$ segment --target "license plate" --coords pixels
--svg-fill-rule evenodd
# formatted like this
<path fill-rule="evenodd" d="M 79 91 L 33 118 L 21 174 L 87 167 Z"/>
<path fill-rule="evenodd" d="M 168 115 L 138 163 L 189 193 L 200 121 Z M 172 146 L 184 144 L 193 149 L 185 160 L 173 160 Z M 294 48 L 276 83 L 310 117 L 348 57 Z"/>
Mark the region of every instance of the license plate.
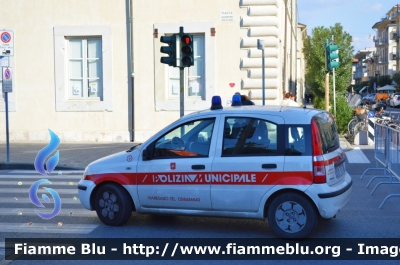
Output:
<path fill-rule="evenodd" d="M 335 168 L 336 178 L 339 178 L 344 174 L 345 170 L 345 163 L 342 163 L 341 165 Z"/>

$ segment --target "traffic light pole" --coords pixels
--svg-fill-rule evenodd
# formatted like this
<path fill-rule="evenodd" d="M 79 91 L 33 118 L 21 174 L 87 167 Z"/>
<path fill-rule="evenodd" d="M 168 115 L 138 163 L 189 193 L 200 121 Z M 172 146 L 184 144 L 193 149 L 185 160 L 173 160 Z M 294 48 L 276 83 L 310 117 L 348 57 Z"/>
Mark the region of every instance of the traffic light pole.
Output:
<path fill-rule="evenodd" d="M 334 67 L 332 71 L 333 75 L 333 92 L 334 96 L 333 94 L 334 98 L 334 114 L 336 118 L 336 98 L 335 83 L 335 69 Z"/>
<path fill-rule="evenodd" d="M 179 68 L 180 70 L 180 117 L 183 117 L 184 115 L 184 66 L 183 68 L 181 64 Z M 180 27 L 179 38 L 180 39 L 181 39 L 184 33 L 184 31 L 183 27 Z M 180 53 L 181 47 L 178 48 L 178 49 Z"/>
<path fill-rule="evenodd" d="M 336 118 L 336 97 L 335 82 L 335 68 L 332 69 L 333 77 L 333 89 L 334 105 L 334 114 Z M 334 43 L 334 37 L 332 34 L 332 46 Z"/>
<path fill-rule="evenodd" d="M 183 27 L 180 27 L 179 34 L 174 34 L 171 36 L 163 36 L 160 38 L 160 42 L 168 44 L 168 46 L 162 46 L 159 51 L 162 53 L 168 54 L 168 57 L 161 57 L 160 62 L 167 65 L 174 67 L 179 67 L 180 71 L 180 117 L 184 117 L 184 89 L 185 85 L 184 78 L 184 71 L 185 67 L 189 67 L 194 65 L 193 34 L 185 34 Z"/>
<path fill-rule="evenodd" d="M 329 72 L 327 72 L 325 76 L 325 110 L 328 111 L 329 111 Z"/>
<path fill-rule="evenodd" d="M 184 67 L 180 67 L 179 70 L 180 68 L 180 117 L 183 117 L 184 115 Z"/>

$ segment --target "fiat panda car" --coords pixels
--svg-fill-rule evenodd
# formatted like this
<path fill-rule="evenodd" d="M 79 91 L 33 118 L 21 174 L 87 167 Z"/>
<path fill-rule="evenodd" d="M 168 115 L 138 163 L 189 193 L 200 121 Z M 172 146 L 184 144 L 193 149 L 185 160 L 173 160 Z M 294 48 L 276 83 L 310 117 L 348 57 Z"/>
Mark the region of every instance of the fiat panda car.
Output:
<path fill-rule="evenodd" d="M 185 116 L 163 129 L 144 143 L 122 152 L 95 161 L 88 165 L 78 186 L 80 201 L 86 209 L 96 211 L 99 218 L 103 223 L 112 226 L 123 225 L 130 219 L 132 212 L 159 214 L 215 216 L 239 218 L 268 219 L 268 224 L 279 237 L 288 238 L 300 238 L 307 237 L 317 225 L 319 218 L 333 218 L 341 208 L 345 206 L 351 195 L 352 179 L 346 171 L 344 153 L 339 144 L 338 132 L 332 115 L 322 110 L 275 106 L 243 106 L 222 108 L 218 96 L 214 101 L 211 109 L 197 112 Z"/>

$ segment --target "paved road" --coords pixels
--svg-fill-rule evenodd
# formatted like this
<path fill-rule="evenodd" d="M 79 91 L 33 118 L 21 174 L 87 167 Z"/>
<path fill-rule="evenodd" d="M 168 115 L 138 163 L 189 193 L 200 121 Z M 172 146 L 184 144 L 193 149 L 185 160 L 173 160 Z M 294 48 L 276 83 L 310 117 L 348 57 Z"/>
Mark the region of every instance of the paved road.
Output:
<path fill-rule="evenodd" d="M 156 238 L 160 237 L 177 238 L 275 238 L 266 221 L 237 219 L 200 217 L 141 215 L 134 213 L 127 225 L 120 227 L 107 227 L 100 222 L 95 213 L 83 209 L 79 201 L 76 185 L 81 176 L 82 172 L 61 171 L 61 175 L 53 174 L 48 177 L 53 183 L 51 187 L 58 192 L 62 200 L 62 209 L 59 215 L 50 220 L 44 220 L 37 216 L 34 211 L 36 207 L 31 204 L 28 197 L 28 191 L 33 182 L 43 177 L 35 171 L 3 170 L 0 173 L 0 201 L 4 203 L 0 204 L 0 242 L 4 242 L 5 238 L 29 237 L 46 238 Z M 360 146 L 360 149 L 348 150 L 346 166 L 353 179 L 353 195 L 347 206 L 333 220 L 321 220 L 317 228 L 310 237 L 315 238 L 400 238 L 400 231 L 397 226 L 400 213 L 399 198 L 393 198 L 387 201 L 382 210 L 378 208 L 386 196 L 392 193 L 399 193 L 399 185 L 383 185 L 377 189 L 374 195 L 369 195 L 373 188 L 382 179 L 376 179 L 369 188 L 364 187 L 375 174 L 369 174 L 360 180 L 360 176 L 373 162 L 373 150 L 371 146 Z M 163 261 L 163 263 L 180 264 L 205 264 L 200 261 Z M 220 264 L 242 264 L 242 261 L 207 261 L 207 263 Z M 109 261 L 85 261 L 84 264 L 109 264 Z M 34 262 L 22 261 L 14 261 L 10 264 L 39 264 Z M 159 264 L 159 261 L 140 261 L 134 263 L 145 264 Z M 245 264 L 264 264 L 268 261 L 252 261 Z M 4 245 L 0 244 L 0 254 L 4 255 Z M 292 264 L 292 261 L 280 261 L 279 264 Z M 71 264 L 67 261 L 57 261 L 57 264 Z M 376 261 L 370 263 L 363 261 L 362 264 L 376 264 L 381 263 Z M 334 264 L 335 261 L 323 261 L 324 264 Z M 40 261 L 40 264 L 53 264 L 51 261 L 45 262 Z M 309 263 L 317 264 L 317 261 L 302 261 Z M 4 259 L 0 264 L 9 264 Z M 121 263 L 131 264 L 131 260 Z M 68 152 L 65 148 L 61 154 Z M 355 261 L 346 263 L 359 263 Z"/>
<path fill-rule="evenodd" d="M 50 220 L 43 220 L 33 211 L 37 208 L 29 201 L 28 191 L 32 183 L 42 178 L 33 168 L 33 163 L 37 154 L 47 143 L 28 144 L 20 143 L 10 143 L 10 150 L 11 164 L 6 163 L 6 150 L 4 142 L 0 147 L 0 167 L 9 166 L 8 170 L 0 170 L 0 247 L 0 257 L 4 252 L 4 238 L 29 237 L 57 238 L 61 237 L 68 238 L 155 238 L 159 237 L 174 238 L 275 238 L 266 221 L 237 219 L 196 217 L 177 217 L 133 214 L 128 224 L 121 227 L 107 227 L 100 222 L 95 213 L 83 209 L 79 201 L 76 186 L 83 172 L 75 170 L 71 172 L 66 170 L 72 168 L 83 170 L 90 162 L 110 154 L 126 150 L 138 143 L 105 143 L 73 144 L 61 143 L 58 148 L 60 156 L 59 168 L 47 178 L 54 183 L 50 186 L 59 193 L 62 200 L 62 209 L 59 215 Z M 315 238 L 400 238 L 400 231 L 397 226 L 400 213 L 398 205 L 400 198 L 391 198 L 382 209 L 378 208 L 387 195 L 394 193 L 400 193 L 398 185 L 383 185 L 377 189 L 374 195 L 369 195 L 373 188 L 381 179 L 376 179 L 369 188 L 365 187 L 371 178 L 381 171 L 370 172 L 363 179 L 359 179 L 367 168 L 375 167 L 374 146 L 351 146 L 342 139 L 341 144 L 342 148 L 346 150 L 346 168 L 353 178 L 353 195 L 348 205 L 333 220 L 322 220 L 317 228 L 310 237 Z M 206 263 L 201 261 L 163 261 L 163 263 L 180 264 L 201 264 Z M 239 261 L 206 261 L 215 264 L 243 264 Z M 159 264 L 159 261 L 140 261 L 134 263 L 145 264 Z M 109 264 L 109 261 L 100 262 L 96 261 L 84 262 L 84 264 Z M 14 261 L 11 264 L 39 264 L 34 262 Z M 265 264 L 267 261 L 252 261 L 245 264 Z M 308 263 L 318 264 L 312 261 L 296 261 L 296 263 Z M 67 261 L 57 261 L 57 264 L 71 264 Z M 46 262 L 40 261 L 40 264 L 50 264 L 56 263 L 51 261 Z M 280 261 L 281 264 L 292 264 L 292 261 Z M 336 261 L 324 261 L 323 264 L 334 264 Z M 30 167 L 31 171 L 19 170 Z M 0 265 L 10 263 L 3 260 Z M 122 263 L 131 264 L 130 260 Z M 380 262 L 370 262 L 375 265 Z"/>

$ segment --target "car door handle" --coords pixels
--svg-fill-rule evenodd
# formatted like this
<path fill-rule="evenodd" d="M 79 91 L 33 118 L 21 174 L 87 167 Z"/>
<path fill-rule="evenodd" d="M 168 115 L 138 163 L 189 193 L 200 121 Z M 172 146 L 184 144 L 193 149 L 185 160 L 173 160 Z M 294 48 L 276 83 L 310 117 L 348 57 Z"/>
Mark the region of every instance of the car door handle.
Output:
<path fill-rule="evenodd" d="M 262 164 L 262 168 L 265 169 L 272 169 L 277 168 L 277 165 L 275 164 Z"/>
<path fill-rule="evenodd" d="M 197 170 L 205 169 L 205 165 L 192 165 L 192 169 Z"/>

